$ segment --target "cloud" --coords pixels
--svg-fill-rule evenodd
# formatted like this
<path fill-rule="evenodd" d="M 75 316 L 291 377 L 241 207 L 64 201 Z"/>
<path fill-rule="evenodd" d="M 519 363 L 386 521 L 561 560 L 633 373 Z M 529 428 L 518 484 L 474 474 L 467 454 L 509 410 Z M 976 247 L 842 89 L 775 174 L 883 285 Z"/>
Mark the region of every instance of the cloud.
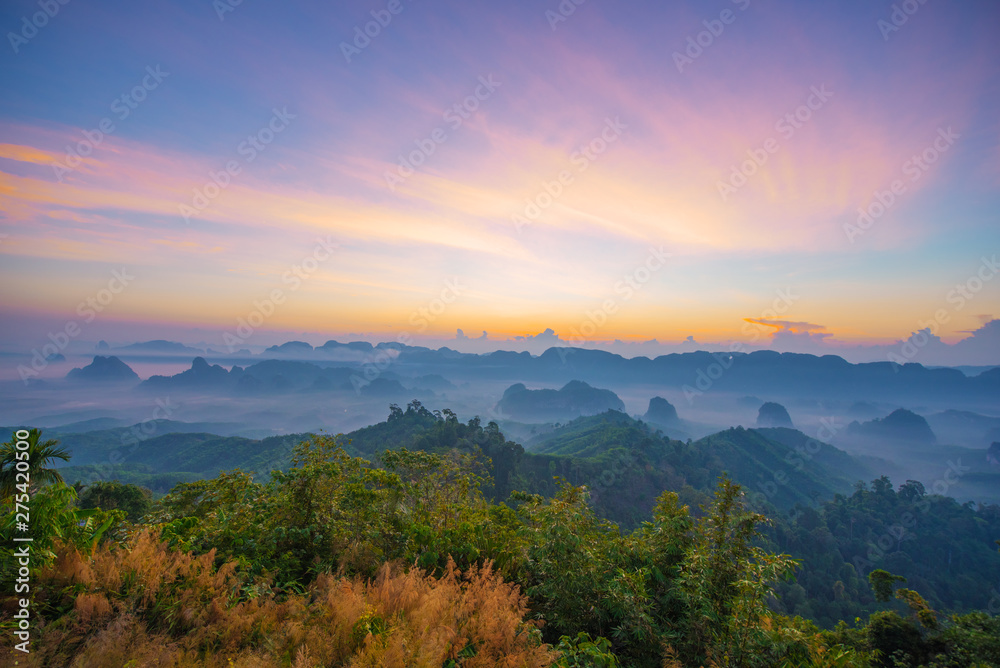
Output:
<path fill-rule="evenodd" d="M 785 332 L 795 334 L 812 332 L 826 329 L 826 326 L 803 322 L 799 322 L 771 319 L 762 319 L 744 318 L 745 321 L 752 323 L 775 328 L 777 333 Z M 828 334 L 823 336 L 829 336 Z"/>
<path fill-rule="evenodd" d="M 56 153 L 42 150 L 32 147 L 13 144 L 0 144 L 0 158 L 4 158 L 16 161 L 42 165 L 49 165 L 53 162 L 60 160 L 65 156 Z"/>

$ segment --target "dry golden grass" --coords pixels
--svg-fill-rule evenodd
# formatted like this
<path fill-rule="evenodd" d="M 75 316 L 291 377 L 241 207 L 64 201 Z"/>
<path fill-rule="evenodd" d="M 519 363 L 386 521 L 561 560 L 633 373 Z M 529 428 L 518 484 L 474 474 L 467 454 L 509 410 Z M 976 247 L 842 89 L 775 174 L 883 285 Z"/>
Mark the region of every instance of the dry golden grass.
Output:
<path fill-rule="evenodd" d="M 47 606 L 66 610 L 60 617 L 35 622 L 31 654 L 21 659 L 21 666 L 69 666 L 83 668 L 159 667 L 254 668 L 289 665 L 295 668 L 393 666 L 440 668 L 450 658 L 467 668 L 551 666 L 557 655 L 539 642 L 533 623 L 524 621 L 527 603 L 516 587 L 505 582 L 487 566 L 462 573 L 451 564 L 443 576 L 435 579 L 420 571 L 384 566 L 372 581 L 321 576 L 304 596 L 294 595 L 280 602 L 264 597 L 236 602 L 241 583 L 231 563 L 216 569 L 212 553 L 198 556 L 169 550 L 146 532 L 133 537 L 126 549 L 99 548 L 91 557 L 63 547 L 54 566 L 36 575 L 36 587 Z"/>

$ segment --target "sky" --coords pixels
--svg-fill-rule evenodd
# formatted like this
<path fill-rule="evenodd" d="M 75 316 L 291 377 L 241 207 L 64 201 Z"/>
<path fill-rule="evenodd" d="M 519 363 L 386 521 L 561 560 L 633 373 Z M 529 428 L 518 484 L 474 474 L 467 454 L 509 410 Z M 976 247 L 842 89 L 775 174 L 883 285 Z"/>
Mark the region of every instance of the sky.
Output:
<path fill-rule="evenodd" d="M 681 349 L 711 344 L 811 351 L 892 350 L 923 331 L 940 347 L 980 337 L 959 363 L 998 364 L 996 318 L 1000 316 L 1000 69 L 1000 7 L 992 0 L 810 3 L 755 0 L 662 3 L 577 0 L 496 3 L 387 0 L 342 3 L 233 0 L 143 3 L 90 0 L 6 0 L 0 10 L 0 282 L 0 346 L 26 354 L 65 331 L 74 342 L 163 338 L 223 347 L 228 335 L 249 346 L 294 338 L 465 342 L 486 332 L 486 341 L 556 340 L 584 345 L 656 343 Z"/>

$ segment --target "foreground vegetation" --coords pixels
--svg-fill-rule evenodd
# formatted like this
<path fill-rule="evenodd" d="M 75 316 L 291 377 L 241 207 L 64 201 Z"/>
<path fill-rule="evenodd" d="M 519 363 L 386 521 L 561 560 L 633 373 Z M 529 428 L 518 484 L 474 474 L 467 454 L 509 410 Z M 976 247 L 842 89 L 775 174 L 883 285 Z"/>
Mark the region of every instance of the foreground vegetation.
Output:
<path fill-rule="evenodd" d="M 511 491 L 501 503 L 492 475 L 497 465 L 474 448 L 382 451 L 376 464 L 350 455 L 337 439 L 320 435 L 295 446 L 290 467 L 260 482 L 240 469 L 179 486 L 155 503 L 136 486 L 101 482 L 79 492 L 51 474 L 43 456 L 28 462 L 49 484 L 5 497 L 5 512 L 27 494 L 32 516 L 32 651 L 20 664 L 32 666 L 655 666 L 1000 666 L 1000 621 L 985 614 L 940 615 L 899 577 L 877 568 L 863 581 L 881 608 L 866 621 L 822 631 L 810 621 L 778 614 L 777 588 L 794 585 L 795 560 L 768 548 L 769 519 L 751 509 L 740 486 L 722 478 L 709 504 L 693 511 L 672 490 L 661 493 L 648 519 L 629 531 L 595 514 L 588 489 L 557 480 L 553 496 Z M 6 584 L 16 577 L 14 512 L 5 513 L 0 540 L 0 575 Z M 13 652 L 16 601 L 8 584 L 0 599 L 4 654 Z M 443 429 L 467 427 L 448 414 Z"/>
<path fill-rule="evenodd" d="M 585 417 L 551 429 L 528 449 L 506 437 L 494 423 L 483 425 L 477 418 L 462 424 L 449 410 L 431 412 L 414 400 L 404 409 L 392 406 L 387 420 L 348 434 L 342 445 L 348 454 L 378 463 L 385 451 L 402 449 L 445 455 L 455 450 L 478 458 L 486 500 L 507 503 L 515 490 L 552 498 L 559 492 L 558 478 L 588 491 L 588 502 L 596 514 L 630 533 L 650 519 L 660 493 L 669 489 L 698 516 L 700 506 L 711 504 L 719 476 L 726 476 L 743 486 L 750 508 L 770 518 L 763 545 L 768 551 L 787 553 L 801 562 L 794 581 L 779 581 L 772 607 L 786 616 L 801 616 L 828 630 L 841 621 L 851 624 L 885 607 L 871 592 L 866 575 L 878 567 L 901 575 L 937 609 L 963 613 L 978 610 L 1000 611 L 1000 554 L 992 543 L 1000 534 L 1000 506 L 960 504 L 950 497 L 926 492 L 920 484 L 909 480 L 897 487 L 843 452 L 791 429 L 730 429 L 687 443 L 663 436 L 648 425 L 617 411 Z M 69 480 L 96 481 L 118 479 L 166 494 L 178 483 L 209 479 L 238 467 L 259 472 L 255 480 L 266 484 L 271 470 L 289 470 L 294 446 L 309 435 L 273 437 L 257 441 L 206 434 L 168 433 L 121 449 L 123 434 L 114 431 L 69 436 L 75 465 L 60 469 Z M 84 507 L 107 507 L 86 497 Z M 948 491 L 945 479 L 931 488 Z M 876 478 L 870 485 L 857 482 Z"/>

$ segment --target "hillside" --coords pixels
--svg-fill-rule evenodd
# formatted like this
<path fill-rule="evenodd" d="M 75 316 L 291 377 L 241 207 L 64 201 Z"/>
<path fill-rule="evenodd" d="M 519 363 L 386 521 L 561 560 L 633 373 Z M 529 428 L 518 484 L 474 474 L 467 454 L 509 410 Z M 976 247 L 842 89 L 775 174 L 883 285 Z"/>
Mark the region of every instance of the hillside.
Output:
<path fill-rule="evenodd" d="M 557 390 L 547 389 L 530 390 L 522 383 L 518 383 L 508 388 L 504 393 L 496 408 L 502 414 L 506 414 L 519 421 L 540 423 L 566 421 L 585 415 L 593 415 L 609 410 L 624 411 L 624 405 L 619 397 L 609 390 L 595 388 L 584 382 L 573 380 Z"/>
<path fill-rule="evenodd" d="M 872 440 L 885 440 L 916 443 L 921 444 L 932 444 L 937 442 L 937 438 L 927 421 L 924 417 L 905 409 L 897 409 L 885 417 L 861 423 L 855 422 L 849 423 L 847 432 L 849 436 L 861 439 Z"/>

